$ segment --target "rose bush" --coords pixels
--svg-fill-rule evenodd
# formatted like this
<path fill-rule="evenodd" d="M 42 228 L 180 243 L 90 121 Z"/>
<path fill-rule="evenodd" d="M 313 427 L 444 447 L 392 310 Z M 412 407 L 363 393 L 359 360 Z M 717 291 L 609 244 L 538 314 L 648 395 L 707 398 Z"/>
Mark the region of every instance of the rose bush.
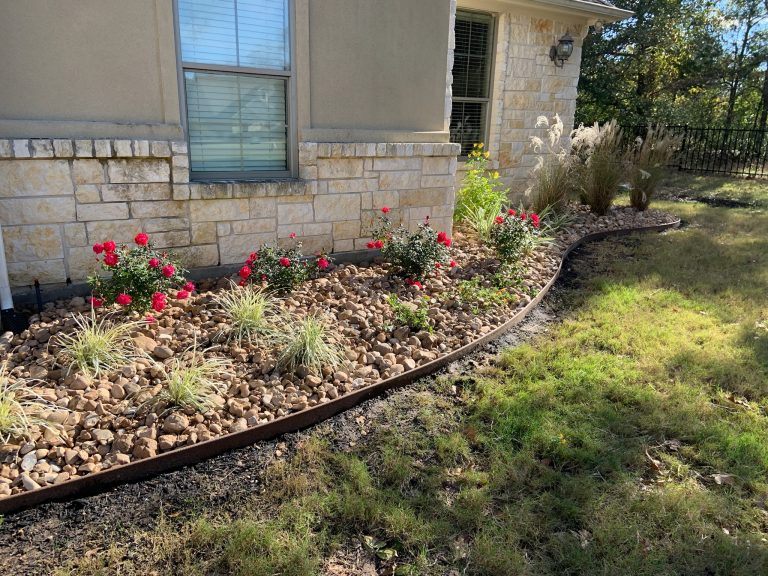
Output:
<path fill-rule="evenodd" d="M 100 261 L 103 269 L 112 274 L 108 276 L 93 275 L 88 280 L 93 292 L 92 303 L 94 307 L 114 303 L 132 310 L 143 312 L 151 308 L 157 312 L 163 311 L 167 304 L 167 293 L 175 289 L 175 298 L 180 299 L 187 298 L 195 288 L 194 284 L 185 280 L 185 272 L 167 253 L 158 251 L 152 246 L 148 234 L 138 233 L 134 240 L 135 246 L 129 247 L 125 245 L 117 246 L 114 241 L 94 244 L 93 251 L 98 256 L 104 255 Z"/>
<path fill-rule="evenodd" d="M 510 209 L 505 213 L 495 217 L 495 224 L 491 230 L 490 241 L 500 259 L 506 263 L 511 263 L 523 256 L 530 253 L 536 245 L 539 234 L 540 220 L 538 214 L 521 212 L 519 215 L 514 209 Z"/>
<path fill-rule="evenodd" d="M 315 259 L 306 259 L 301 251 L 302 243 L 297 240 L 293 247 L 285 247 L 277 245 L 264 244 L 256 251 L 250 254 L 244 266 L 239 270 L 240 286 L 250 282 L 262 283 L 269 289 L 279 292 L 289 292 L 304 281 L 315 277 L 321 272 L 329 268 L 332 262 L 332 258 L 323 252 L 316 255 Z M 292 233 L 289 238 L 295 239 L 296 235 Z"/>
<path fill-rule="evenodd" d="M 371 249 L 380 249 L 384 259 L 393 265 L 397 273 L 407 278 L 411 284 L 420 286 L 429 273 L 444 266 L 452 267 L 456 265 L 450 257 L 450 247 L 453 240 L 444 232 L 437 232 L 429 225 L 429 217 L 412 233 L 402 226 L 395 227 L 387 215 L 389 208 L 383 207 L 378 227 L 373 232 L 373 240 L 366 245 Z"/>

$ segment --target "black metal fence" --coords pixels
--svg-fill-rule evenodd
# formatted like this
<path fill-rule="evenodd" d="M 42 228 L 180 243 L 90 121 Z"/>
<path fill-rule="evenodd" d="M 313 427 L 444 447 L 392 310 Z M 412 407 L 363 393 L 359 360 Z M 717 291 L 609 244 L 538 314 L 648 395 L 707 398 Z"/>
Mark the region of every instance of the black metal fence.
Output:
<path fill-rule="evenodd" d="M 671 167 L 684 171 L 761 178 L 768 178 L 768 130 L 727 128 L 692 127 L 685 125 L 667 125 L 668 129 L 680 138 L 680 147 Z M 624 127 L 626 136 L 644 136 L 647 130 L 645 126 Z"/>

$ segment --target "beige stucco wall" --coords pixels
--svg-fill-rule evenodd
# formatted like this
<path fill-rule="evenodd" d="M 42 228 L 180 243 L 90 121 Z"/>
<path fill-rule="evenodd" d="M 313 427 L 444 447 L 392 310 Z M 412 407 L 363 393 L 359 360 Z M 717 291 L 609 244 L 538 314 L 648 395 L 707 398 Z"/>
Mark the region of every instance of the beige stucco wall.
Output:
<path fill-rule="evenodd" d="M 446 90 L 447 58 L 451 5 L 450 0 L 309 0 L 309 35 L 311 122 L 313 128 L 415 131 L 444 131 L 444 105 Z"/>
<path fill-rule="evenodd" d="M 0 137 L 60 136 L 73 137 L 181 137 L 172 4 L 170 0 L 0 0 Z"/>

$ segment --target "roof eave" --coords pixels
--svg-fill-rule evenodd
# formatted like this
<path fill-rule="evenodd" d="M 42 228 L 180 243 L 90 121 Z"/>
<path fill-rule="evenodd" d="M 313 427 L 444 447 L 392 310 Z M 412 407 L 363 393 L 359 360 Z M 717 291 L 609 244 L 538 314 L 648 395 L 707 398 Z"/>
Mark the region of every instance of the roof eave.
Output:
<path fill-rule="evenodd" d="M 582 0 L 532 0 L 536 4 L 545 4 L 557 9 L 558 8 L 572 13 L 576 13 L 595 20 L 600 20 L 604 23 L 610 23 L 630 17 L 635 13 L 632 11 L 586 1 Z"/>

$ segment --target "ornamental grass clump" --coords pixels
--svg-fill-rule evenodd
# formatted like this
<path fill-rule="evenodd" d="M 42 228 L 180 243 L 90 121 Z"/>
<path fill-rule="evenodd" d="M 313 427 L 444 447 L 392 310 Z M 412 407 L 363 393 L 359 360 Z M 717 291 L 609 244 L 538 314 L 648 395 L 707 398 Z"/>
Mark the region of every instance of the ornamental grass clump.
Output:
<path fill-rule="evenodd" d="M 479 214 L 488 213 L 496 215 L 507 200 L 507 192 L 503 188 L 498 171 L 489 171 L 488 165 L 490 153 L 483 150 L 484 146 L 482 143 L 476 143 L 467 158 L 466 167 L 467 171 L 461 186 L 457 193 L 454 215 L 454 222 L 470 224 L 473 218 L 478 218 Z"/>
<path fill-rule="evenodd" d="M 420 286 L 429 273 L 445 266 L 450 267 L 456 266 L 456 262 L 451 259 L 449 249 L 452 244 L 452 240 L 446 232 L 438 232 L 431 228 L 428 217 L 420 224 L 415 232 L 410 232 L 402 225 L 395 227 L 387 215 L 389 208 L 383 206 L 379 224 L 373 232 L 374 240 L 368 243 L 368 249 L 380 249 L 383 258 L 393 266 L 396 273 L 407 278 L 408 284 Z"/>
<path fill-rule="evenodd" d="M 105 316 L 98 319 L 92 309 L 90 316 L 79 314 L 74 315 L 75 329 L 72 333 L 58 333 L 55 338 L 55 344 L 60 347 L 59 361 L 67 366 L 68 372 L 79 371 L 92 377 L 111 373 L 123 367 L 139 355 L 129 334 L 142 326 L 142 322 L 121 320 L 115 323 Z"/>
<path fill-rule="evenodd" d="M 7 363 L 3 361 L 0 365 L 0 444 L 7 444 L 14 440 L 30 440 L 33 428 L 37 426 L 55 431 L 61 431 L 61 425 L 49 421 L 43 418 L 43 414 L 51 410 L 57 410 L 61 408 L 44 400 L 27 385 L 27 381 L 20 379 L 16 379 L 12 382 L 7 370 Z"/>
<path fill-rule="evenodd" d="M 499 258 L 505 264 L 512 264 L 521 257 L 531 253 L 538 243 L 539 235 L 540 219 L 538 215 L 533 213 L 518 212 L 510 208 L 506 213 L 496 217 L 495 224 L 490 236 L 491 244 Z"/>
<path fill-rule="evenodd" d="M 631 167 L 629 172 L 630 190 L 630 204 L 639 211 L 643 211 L 647 209 L 655 193 L 659 182 L 663 176 L 667 167 L 675 156 L 680 145 L 680 138 L 674 135 L 663 126 L 648 127 L 645 138 L 638 137 L 628 151 L 628 161 Z"/>
<path fill-rule="evenodd" d="M 343 349 L 331 333 L 329 322 L 325 317 L 318 315 L 308 315 L 303 318 L 287 323 L 280 335 L 282 349 L 278 357 L 278 366 L 285 369 L 294 370 L 300 366 L 304 366 L 313 371 L 318 371 L 324 367 L 334 368 L 340 365 L 344 358 Z"/>
<path fill-rule="evenodd" d="M 180 357 L 174 357 L 166 372 L 166 380 L 163 388 L 160 393 L 150 402 L 168 404 L 185 409 L 192 409 L 199 412 L 204 413 L 216 407 L 215 397 L 223 392 L 226 388 L 226 384 L 221 378 L 221 373 L 232 365 L 229 359 L 214 357 L 205 357 L 205 351 L 198 352 L 196 340 L 192 347 Z"/>
<path fill-rule="evenodd" d="M 572 144 L 575 154 L 581 161 L 575 172 L 581 202 L 588 205 L 593 212 L 601 216 L 607 213 L 617 193 L 624 174 L 624 162 L 622 148 L 622 131 L 615 120 L 601 125 L 597 123 L 590 127 L 581 126 L 573 131 Z"/>
<path fill-rule="evenodd" d="M 228 320 L 232 328 L 230 337 L 240 342 L 245 341 L 251 341 L 258 337 L 270 339 L 274 336 L 276 330 L 274 320 L 277 308 L 273 299 L 260 288 L 250 284 L 239 286 L 233 283 L 231 289 L 220 293 L 215 297 L 215 301 Z"/>
<path fill-rule="evenodd" d="M 547 132 L 545 140 L 534 135 L 530 137 L 532 147 L 535 153 L 539 154 L 536 165 L 530 174 L 530 184 L 526 192 L 531 200 L 531 208 L 539 214 L 548 208 L 553 211 L 560 212 L 565 210 L 573 187 L 573 158 L 568 151 L 562 144 L 563 123 L 557 113 L 551 121 L 545 116 L 538 117 L 536 127 L 547 126 Z"/>
<path fill-rule="evenodd" d="M 295 241 L 293 246 L 289 247 L 278 245 L 263 244 L 257 251 L 251 253 L 246 262 L 239 271 L 240 285 L 245 286 L 249 281 L 261 284 L 272 290 L 283 293 L 289 292 L 302 283 L 328 269 L 332 262 L 331 257 L 322 252 L 318 254 L 311 260 L 305 258 L 301 250 L 303 244 L 299 241 Z M 289 238 L 294 241 L 297 235 L 291 232 Z"/>
<path fill-rule="evenodd" d="M 87 279 L 93 291 L 92 303 L 95 308 L 105 304 L 117 304 L 130 310 L 145 312 L 151 308 L 156 312 L 161 312 L 167 305 L 167 295 L 173 290 L 173 297 L 179 300 L 187 299 L 195 289 L 194 284 L 186 281 L 184 276 L 186 272 L 169 254 L 155 250 L 147 234 L 139 233 L 134 239 L 135 246 L 119 245 L 110 240 L 93 245 L 93 251 L 99 257 L 102 269 L 111 275 L 104 277 L 94 275 Z"/>

